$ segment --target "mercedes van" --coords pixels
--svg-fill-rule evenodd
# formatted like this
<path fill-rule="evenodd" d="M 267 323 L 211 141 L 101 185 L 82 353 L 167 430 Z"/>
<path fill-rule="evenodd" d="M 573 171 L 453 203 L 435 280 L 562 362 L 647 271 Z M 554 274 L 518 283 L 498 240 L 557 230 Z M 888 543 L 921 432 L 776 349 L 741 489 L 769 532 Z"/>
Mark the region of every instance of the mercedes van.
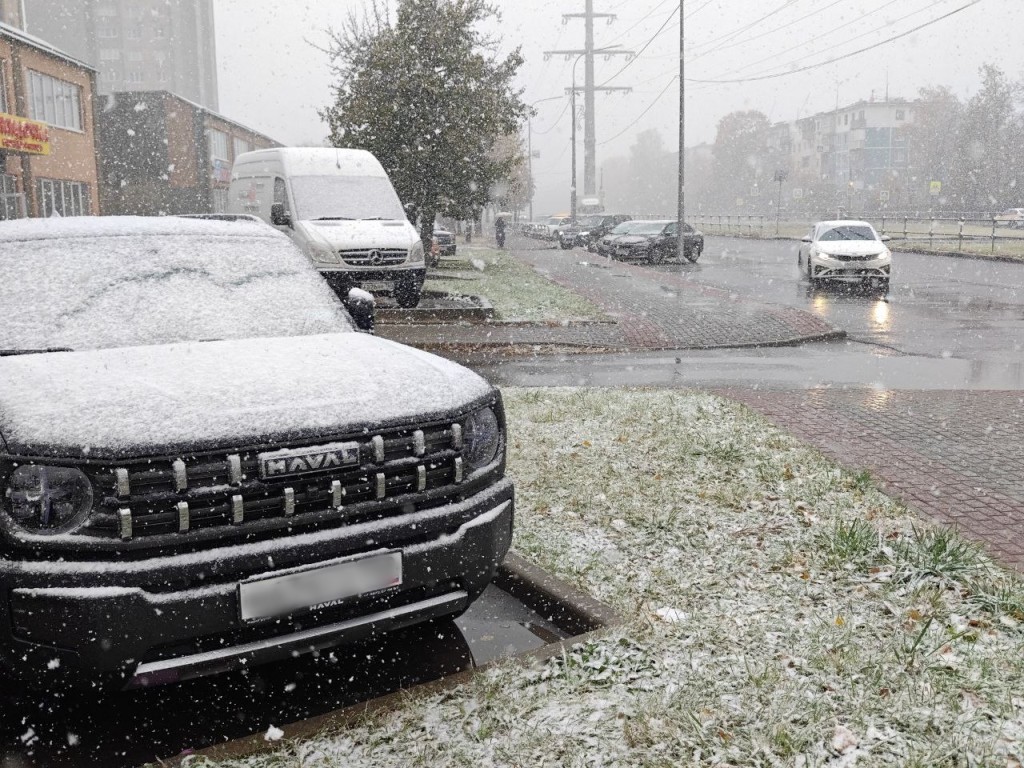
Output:
<path fill-rule="evenodd" d="M 364 150 L 325 148 L 277 148 L 240 154 L 235 160 L 229 194 L 228 213 L 255 215 L 287 234 L 298 245 L 331 287 L 343 298 L 355 286 L 373 293 L 391 295 L 401 307 L 415 307 L 419 302 L 426 271 L 423 245 L 415 228 L 411 225 L 384 168 L 372 153 Z"/>

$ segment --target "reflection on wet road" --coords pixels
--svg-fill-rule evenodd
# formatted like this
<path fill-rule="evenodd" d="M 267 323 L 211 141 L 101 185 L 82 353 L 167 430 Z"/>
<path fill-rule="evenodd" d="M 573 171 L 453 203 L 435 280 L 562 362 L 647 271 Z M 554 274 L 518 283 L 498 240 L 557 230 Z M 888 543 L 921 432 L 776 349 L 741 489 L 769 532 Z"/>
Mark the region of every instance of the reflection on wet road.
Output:
<path fill-rule="evenodd" d="M 904 354 L 978 361 L 1024 363 L 1024 265 L 918 254 L 894 253 L 892 285 L 888 295 L 843 285 L 812 287 L 798 275 L 796 242 L 709 237 L 706 249 L 698 265 L 668 265 L 654 268 L 660 270 L 681 270 L 703 283 L 722 287 L 765 301 L 793 306 L 816 313 L 858 341 L 889 347 Z"/>
<path fill-rule="evenodd" d="M 85 694 L 59 696 L 18 691 L 5 681 L 0 696 L 0 734 L 0 768 L 52 768 L 133 766 L 267 730 L 271 726 L 292 723 L 477 666 L 496 658 L 538 648 L 566 634 L 493 586 L 459 620 L 426 625 L 311 657 L 154 689 L 101 697 Z"/>

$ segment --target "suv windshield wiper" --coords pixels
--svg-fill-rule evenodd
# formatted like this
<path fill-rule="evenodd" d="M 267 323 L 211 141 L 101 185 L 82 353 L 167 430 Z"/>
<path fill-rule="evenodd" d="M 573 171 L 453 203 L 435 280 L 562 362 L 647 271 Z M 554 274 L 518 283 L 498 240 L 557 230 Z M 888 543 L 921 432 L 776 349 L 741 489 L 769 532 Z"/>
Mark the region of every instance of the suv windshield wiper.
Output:
<path fill-rule="evenodd" d="M 330 221 L 353 220 L 357 220 L 352 217 L 340 216 L 325 216 L 314 219 L 314 221 Z"/>
<path fill-rule="evenodd" d="M 0 357 L 15 356 L 37 354 L 42 354 L 54 352 L 68 352 L 75 351 L 71 348 L 65 347 L 54 347 L 50 348 L 26 349 L 0 349 Z"/>

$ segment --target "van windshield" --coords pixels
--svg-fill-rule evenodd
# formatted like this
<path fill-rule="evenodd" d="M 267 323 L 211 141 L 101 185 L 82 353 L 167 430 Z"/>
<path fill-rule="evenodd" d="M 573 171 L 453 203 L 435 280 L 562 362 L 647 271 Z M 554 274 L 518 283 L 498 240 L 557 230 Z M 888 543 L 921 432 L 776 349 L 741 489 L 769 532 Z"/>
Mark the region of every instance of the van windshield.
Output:
<path fill-rule="evenodd" d="M 295 209 L 294 215 L 297 220 L 340 219 L 371 219 L 398 220 L 406 218 L 401 203 L 388 178 L 368 176 L 298 176 L 291 179 Z"/>

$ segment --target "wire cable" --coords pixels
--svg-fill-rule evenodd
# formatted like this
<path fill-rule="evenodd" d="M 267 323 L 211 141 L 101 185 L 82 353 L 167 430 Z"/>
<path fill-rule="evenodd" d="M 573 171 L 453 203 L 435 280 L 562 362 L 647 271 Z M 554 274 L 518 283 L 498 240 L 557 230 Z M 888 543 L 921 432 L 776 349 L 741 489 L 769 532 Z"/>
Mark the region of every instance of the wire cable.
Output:
<path fill-rule="evenodd" d="M 879 42 L 825 61 L 786 71 L 744 78 L 726 79 L 695 79 L 687 78 L 685 82 L 715 84 L 729 84 L 755 82 L 780 78 L 812 70 L 853 57 L 896 41 L 953 16 L 981 2 L 981 0 L 971 0 L 971 2 L 952 11 L 899 34 L 890 37 Z"/>
<path fill-rule="evenodd" d="M 797 0 L 786 0 L 782 5 L 777 7 L 773 10 L 736 30 L 706 42 L 702 45 L 709 47 L 706 51 L 697 53 L 691 60 L 695 60 L 715 51 L 714 46 L 722 42 L 727 42 L 731 40 L 762 22 L 781 12 L 799 1 Z"/>
<path fill-rule="evenodd" d="M 676 8 L 672 12 L 666 19 L 662 25 L 639 51 L 631 57 L 621 69 L 602 83 L 599 87 L 604 87 L 618 77 L 639 59 L 640 55 L 652 44 L 657 37 L 663 33 L 668 25 L 675 16 L 680 8 Z"/>
<path fill-rule="evenodd" d="M 644 116 L 646 116 L 667 92 L 668 90 L 679 78 L 678 73 L 672 79 L 653 101 L 624 129 L 614 136 L 606 140 L 599 143 L 598 146 L 602 146 L 616 140 L 633 128 Z"/>

